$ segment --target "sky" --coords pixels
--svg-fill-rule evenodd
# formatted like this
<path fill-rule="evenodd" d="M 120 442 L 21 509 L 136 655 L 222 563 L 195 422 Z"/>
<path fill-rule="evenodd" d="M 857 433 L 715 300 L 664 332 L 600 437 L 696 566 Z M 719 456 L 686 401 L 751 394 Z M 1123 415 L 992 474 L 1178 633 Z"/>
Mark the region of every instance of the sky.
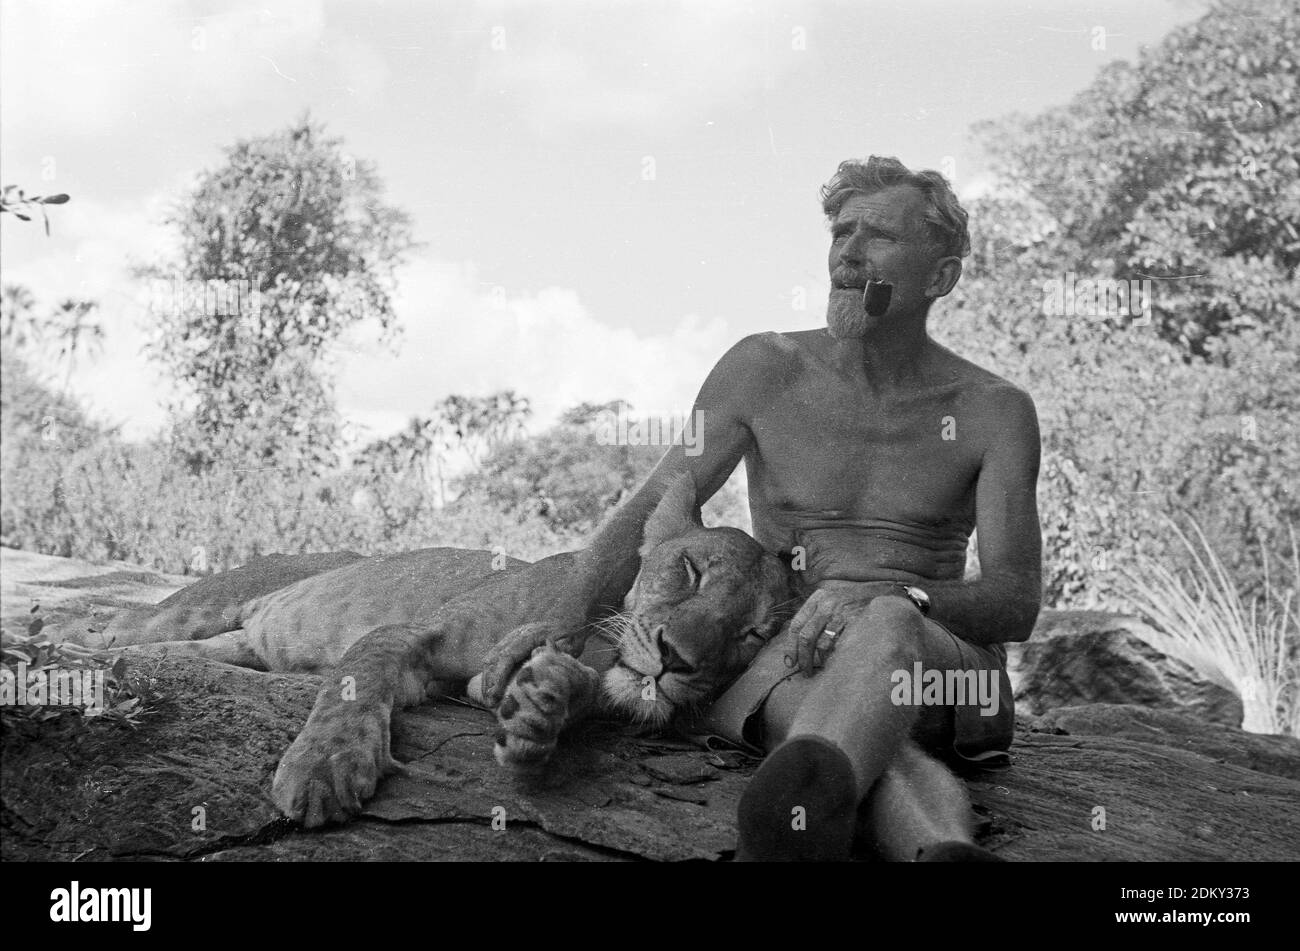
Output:
<path fill-rule="evenodd" d="M 51 210 L 51 236 L 6 214 L 0 225 L 0 279 L 28 286 L 44 309 L 69 296 L 96 299 L 106 336 L 102 353 L 65 381 L 65 367 L 45 368 L 103 419 L 139 439 L 161 429 L 170 386 L 140 353 L 147 331 L 149 289 L 131 276 L 131 266 L 169 261 L 175 244 L 162 219 L 203 170 L 216 168 L 230 144 L 283 127 L 309 109 L 356 157 L 376 163 L 388 200 L 411 214 L 420 246 L 398 273 L 399 350 L 380 347 L 375 326 L 357 327 L 332 354 L 341 409 L 355 440 L 387 435 L 449 394 L 482 395 L 508 387 L 531 399 L 540 426 L 577 402 L 627 399 L 642 413 L 685 414 L 708 370 L 735 341 L 752 332 L 824 326 L 828 237 L 816 193 L 842 159 L 879 153 L 947 173 L 964 200 L 993 185 L 968 130 L 977 121 L 1065 104 L 1110 60 L 1129 59 L 1205 11 L 1201 0 L 869 0 L 850 2 L 321 2 L 317 0 L 187 3 L 0 0 L 0 176 L 30 192 L 67 192 L 73 200 Z"/>

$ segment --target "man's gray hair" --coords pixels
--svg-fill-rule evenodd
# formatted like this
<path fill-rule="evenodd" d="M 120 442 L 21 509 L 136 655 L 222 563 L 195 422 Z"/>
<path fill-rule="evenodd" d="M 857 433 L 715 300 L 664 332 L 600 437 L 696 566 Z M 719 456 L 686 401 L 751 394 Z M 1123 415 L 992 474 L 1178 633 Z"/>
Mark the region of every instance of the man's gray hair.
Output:
<path fill-rule="evenodd" d="M 852 159 L 841 162 L 835 174 L 821 189 L 822 208 L 828 218 L 834 218 L 852 194 L 869 194 L 896 185 L 908 185 L 921 191 L 926 201 L 925 223 L 941 256 L 966 257 L 970 252 L 967 212 L 962 208 L 948 181 L 938 172 L 933 170 L 911 171 L 895 157 L 871 156 L 865 162 Z"/>

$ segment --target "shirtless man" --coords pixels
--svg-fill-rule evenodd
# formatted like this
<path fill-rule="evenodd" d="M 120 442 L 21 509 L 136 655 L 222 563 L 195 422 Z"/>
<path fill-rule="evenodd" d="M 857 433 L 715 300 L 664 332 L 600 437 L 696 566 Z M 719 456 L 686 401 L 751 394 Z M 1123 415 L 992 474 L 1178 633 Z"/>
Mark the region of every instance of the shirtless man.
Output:
<path fill-rule="evenodd" d="M 673 446 L 646 482 L 599 533 L 591 549 L 614 551 L 613 537 L 639 537 L 644 521 L 678 472 L 690 470 L 702 501 L 715 494 L 742 458 L 746 464 L 754 535 L 765 548 L 785 554 L 811 595 L 797 616 L 702 718 L 701 728 L 769 751 L 740 803 L 738 859 L 847 859 L 859 806 L 864 801 L 878 851 L 891 860 L 991 858 L 971 843 L 971 816 L 963 785 L 922 747 L 968 762 L 1005 759 L 1015 720 L 1001 643 L 1029 637 L 1041 603 L 1041 541 L 1036 504 L 1039 437 L 1034 405 L 1025 392 L 935 343 L 925 326 L 932 302 L 953 290 L 969 247 L 965 213 L 940 174 L 911 172 L 894 158 L 842 164 L 821 192 L 833 235 L 827 264 L 831 281 L 827 329 L 745 337 L 720 359 L 700 390 L 695 408 L 703 421 L 703 452 L 693 457 Z M 974 671 L 995 693 L 927 706 L 915 695 L 900 703 L 898 672 L 911 676 L 917 663 L 925 671 Z M 967 541 L 977 527 L 981 577 L 963 581 Z M 628 588 L 639 566 L 633 557 L 615 573 Z"/>

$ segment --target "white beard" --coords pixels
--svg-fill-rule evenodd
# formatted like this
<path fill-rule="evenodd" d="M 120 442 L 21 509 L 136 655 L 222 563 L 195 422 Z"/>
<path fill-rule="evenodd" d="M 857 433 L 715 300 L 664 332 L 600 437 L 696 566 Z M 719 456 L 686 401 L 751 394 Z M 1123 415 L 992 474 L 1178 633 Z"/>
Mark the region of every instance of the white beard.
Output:
<path fill-rule="evenodd" d="M 827 319 L 829 332 L 837 339 L 862 339 L 877 320 L 869 316 L 862 305 L 860 292 L 833 291 L 828 302 Z"/>

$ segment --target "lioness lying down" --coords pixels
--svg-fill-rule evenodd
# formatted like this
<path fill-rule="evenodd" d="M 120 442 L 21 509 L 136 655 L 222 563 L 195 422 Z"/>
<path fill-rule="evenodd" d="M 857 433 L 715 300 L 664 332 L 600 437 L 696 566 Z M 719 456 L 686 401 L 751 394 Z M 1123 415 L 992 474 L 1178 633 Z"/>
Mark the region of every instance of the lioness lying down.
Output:
<path fill-rule="evenodd" d="M 619 613 L 607 616 L 619 606 L 599 603 L 587 618 L 562 617 L 553 613 L 570 578 L 581 569 L 582 553 L 556 555 L 531 565 L 514 560 L 494 571 L 492 553 L 441 548 L 363 559 L 351 555 L 278 557 L 267 562 L 284 585 L 269 591 L 258 563 L 197 583 L 150 612 L 123 612 L 105 633 L 115 645 L 131 650 L 180 651 L 259 670 L 327 673 L 306 727 L 283 757 L 273 781 L 273 798 L 283 813 L 312 827 L 356 814 L 384 775 L 397 767 L 390 753 L 390 722 L 393 708 L 418 704 L 430 695 L 466 696 L 473 700 L 504 695 L 496 710 L 500 727 L 493 750 L 500 764 L 533 769 L 548 760 L 564 727 L 599 704 L 652 726 L 664 726 L 678 713 L 704 705 L 744 669 L 794 611 L 794 583 L 785 564 L 738 528 L 703 528 L 688 475 L 672 485 L 644 528 L 641 569 Z M 578 648 L 574 632 L 594 623 L 601 634 L 578 659 L 564 651 Z"/>

